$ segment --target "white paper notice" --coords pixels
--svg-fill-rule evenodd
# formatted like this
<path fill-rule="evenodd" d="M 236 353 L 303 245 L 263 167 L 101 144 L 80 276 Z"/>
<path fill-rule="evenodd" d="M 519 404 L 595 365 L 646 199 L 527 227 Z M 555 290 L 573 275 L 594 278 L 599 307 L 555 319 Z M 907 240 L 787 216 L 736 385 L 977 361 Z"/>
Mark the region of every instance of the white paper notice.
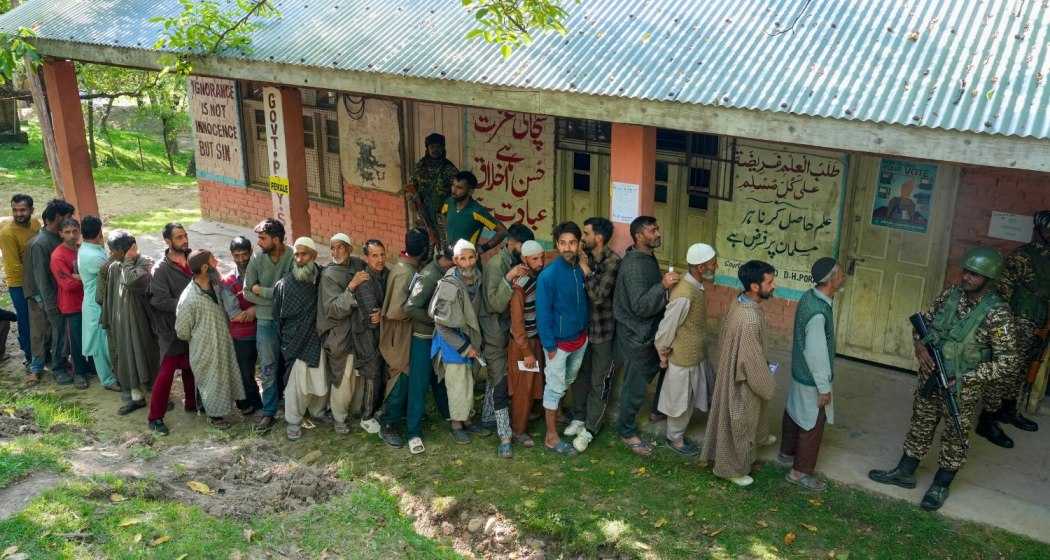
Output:
<path fill-rule="evenodd" d="M 1032 216 L 993 211 L 990 221 L 988 233 L 989 237 L 1027 243 L 1031 241 L 1033 228 L 1033 221 Z"/>
<path fill-rule="evenodd" d="M 639 185 L 619 182 L 613 182 L 611 196 L 611 220 L 614 222 L 630 224 L 639 214 Z"/>
<path fill-rule="evenodd" d="M 539 362 L 537 361 L 534 366 L 535 367 L 530 368 L 526 366 L 524 361 L 520 360 L 517 363 L 519 371 L 524 371 L 537 373 L 540 371 L 539 366 Z"/>

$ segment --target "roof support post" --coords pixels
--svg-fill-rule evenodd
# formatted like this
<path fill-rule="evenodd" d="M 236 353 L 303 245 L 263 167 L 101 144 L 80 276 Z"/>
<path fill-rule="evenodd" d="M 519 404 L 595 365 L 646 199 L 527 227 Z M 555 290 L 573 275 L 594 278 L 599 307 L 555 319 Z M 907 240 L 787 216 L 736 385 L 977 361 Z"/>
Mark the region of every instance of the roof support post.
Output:
<path fill-rule="evenodd" d="M 58 169 L 52 170 L 66 200 L 75 206 L 80 216 L 98 215 L 99 211 L 85 131 L 84 122 L 74 64 L 71 60 L 47 59 L 43 62 L 43 72 L 57 149 Z"/>
<path fill-rule="evenodd" d="M 637 191 L 637 202 L 634 215 L 652 215 L 654 205 L 656 146 L 656 127 L 616 123 L 612 123 L 610 154 L 611 165 L 610 178 L 613 183 L 621 183 L 634 186 Z M 629 231 L 629 224 L 614 221 L 614 235 L 610 246 L 615 250 L 621 252 L 633 243 Z M 610 205 L 611 210 L 617 208 L 616 199 Z M 613 197 L 617 196 L 615 188 L 612 192 Z"/>
<path fill-rule="evenodd" d="M 303 236 L 309 237 L 311 233 L 303 120 L 303 108 L 301 92 L 297 87 L 280 86 L 276 87 L 265 87 L 263 92 L 266 115 L 268 148 L 270 164 L 270 176 L 269 181 L 275 217 L 283 222 L 293 239 Z"/>

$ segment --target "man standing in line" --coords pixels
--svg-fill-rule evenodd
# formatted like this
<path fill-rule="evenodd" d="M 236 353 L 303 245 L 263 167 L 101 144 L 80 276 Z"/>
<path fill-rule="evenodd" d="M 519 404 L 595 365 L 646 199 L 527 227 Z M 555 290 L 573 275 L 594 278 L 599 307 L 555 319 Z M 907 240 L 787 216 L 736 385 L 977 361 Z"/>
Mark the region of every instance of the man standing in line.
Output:
<path fill-rule="evenodd" d="M 601 428 L 610 394 L 614 369 L 613 356 L 613 341 L 615 329 L 615 321 L 613 313 L 613 294 L 621 258 L 606 245 L 614 232 L 612 221 L 602 217 L 590 217 L 584 223 L 582 243 L 584 250 L 580 254 L 580 266 L 585 276 L 585 286 L 590 304 L 590 319 L 588 325 L 588 344 L 580 374 L 572 385 L 573 403 L 572 420 L 563 433 L 567 436 L 574 436 L 573 445 L 579 452 L 583 453 Z"/>
<path fill-rule="evenodd" d="M 545 365 L 544 354 L 538 335 L 536 305 L 536 290 L 538 277 L 545 264 L 545 252 L 538 242 L 530 240 L 524 243 L 521 250 L 523 263 L 528 269 L 528 273 L 515 281 L 514 292 L 509 305 L 511 339 L 507 351 L 508 359 L 507 388 L 511 398 L 511 425 L 514 441 L 526 448 L 534 447 L 534 442 L 528 431 L 528 421 L 534 402 L 543 398 L 544 377 L 541 373 Z M 501 451 L 509 452 L 510 438 L 501 439 Z"/>
<path fill-rule="evenodd" d="M 546 425 L 545 446 L 547 450 L 564 455 L 576 455 L 573 447 L 560 439 L 557 430 L 557 419 L 561 400 L 566 390 L 573 382 L 582 363 L 587 344 L 587 329 L 589 306 L 583 280 L 584 275 L 578 264 L 582 232 L 574 222 L 564 222 L 554 228 L 553 235 L 560 257 L 544 268 L 538 278 L 536 292 L 536 316 L 538 335 L 546 356 L 543 402 Z"/>
<path fill-rule="evenodd" d="M 367 267 L 365 281 L 358 283 L 351 282 L 353 294 L 357 304 L 350 318 L 354 353 L 354 366 L 360 374 L 364 383 L 364 390 L 361 427 L 368 433 L 378 434 L 382 429 L 376 417 L 382 404 L 386 386 L 386 367 L 379 350 L 379 332 L 388 271 L 385 266 L 385 248 L 379 240 L 369 239 L 362 247 Z"/>
<path fill-rule="evenodd" d="M 669 292 L 669 301 L 653 342 L 666 372 L 658 403 L 658 410 L 667 416 L 666 439 L 668 447 L 680 455 L 693 456 L 699 454 L 700 448 L 685 436 L 694 408 L 708 410 L 709 379 L 714 379 L 706 358 L 707 341 L 705 283 L 713 281 L 717 267 L 716 251 L 708 244 L 698 243 L 689 247 L 685 258 L 689 267 L 682 280 Z"/>
<path fill-rule="evenodd" d="M 190 363 L 197 372 L 197 386 L 211 426 L 221 429 L 228 429 L 231 424 L 224 418 L 232 412 L 235 400 L 243 400 L 245 396 L 238 369 L 236 356 L 229 330 L 229 323 L 232 318 L 242 323 L 244 318 L 234 297 L 216 282 L 218 262 L 209 250 L 195 250 L 188 256 L 188 264 L 194 279 L 181 294 L 177 306 L 174 329 L 180 339 L 188 342 Z"/>
<path fill-rule="evenodd" d="M 489 211 L 472 197 L 473 190 L 479 185 L 475 175 L 468 171 L 461 171 L 455 175 L 449 197 L 439 210 L 445 224 L 445 238 L 453 245 L 461 238 L 476 246 L 477 253 L 482 254 L 499 245 L 507 234 L 507 229 L 500 221 L 493 217 Z M 480 234 L 486 229 L 495 232 L 491 239 L 483 243 L 479 243 Z"/>
<path fill-rule="evenodd" d="M 416 228 L 408 231 L 405 237 L 405 250 L 399 257 L 397 264 L 391 269 L 387 279 L 380 326 L 380 354 L 387 365 L 389 377 L 387 394 L 381 419 L 382 428 L 380 435 L 385 442 L 394 447 L 400 448 L 404 445 L 399 429 L 401 421 L 405 418 L 410 386 L 410 360 L 413 322 L 404 307 L 409 295 L 409 286 L 428 252 L 428 237 L 424 230 Z"/>
<path fill-rule="evenodd" d="M 428 313 L 435 323 L 435 335 L 432 340 L 430 355 L 434 360 L 438 378 L 444 381 L 448 397 L 452 436 L 457 444 L 470 444 L 470 419 L 473 403 L 474 372 L 481 364 L 479 358 L 483 344 L 478 315 L 482 302 L 482 290 L 480 273 L 477 267 L 477 250 L 468 240 L 460 239 L 453 248 L 454 267 L 448 270 L 438 283 L 428 309 Z"/>
<path fill-rule="evenodd" d="M 628 249 L 620 263 L 613 300 L 613 310 L 616 323 L 616 348 L 623 362 L 623 382 L 617 430 L 622 441 L 633 452 L 642 456 L 649 456 L 653 449 L 651 445 L 640 438 L 637 432 L 637 416 L 646 396 L 647 386 L 658 374 L 660 361 L 654 345 L 654 338 L 667 301 L 667 294 L 680 280 L 680 275 L 671 271 L 662 275 L 653 251 L 662 244 L 662 236 L 656 218 L 649 216 L 639 216 L 630 225 L 633 246 Z"/>
<path fill-rule="evenodd" d="M 164 226 L 162 236 L 167 246 L 162 260 L 153 268 L 150 289 L 150 300 L 153 310 L 153 323 L 162 359 L 151 393 L 149 417 L 149 425 L 151 430 L 161 435 L 167 435 L 169 431 L 163 420 L 166 414 L 172 385 L 176 371 L 181 371 L 184 394 L 184 410 L 194 414 L 198 409 L 194 376 L 189 359 L 189 348 L 187 343 L 179 338 L 175 331 L 175 316 L 179 298 L 191 281 L 193 276 L 188 264 L 190 249 L 187 232 L 181 224 L 172 222 Z"/>
<path fill-rule="evenodd" d="M 931 330 L 927 338 L 921 340 L 915 332 L 915 354 L 920 366 L 909 429 L 904 441 L 902 456 L 893 470 L 871 470 L 868 478 L 880 483 L 910 488 L 916 487 L 915 470 L 932 443 L 938 425 L 943 418 L 947 426 L 942 430 L 938 469 L 920 504 L 923 509 L 932 511 L 940 508 L 948 497 L 950 485 L 958 471 L 965 464 L 970 446 L 969 433 L 976 420 L 980 423 L 991 422 L 990 411 L 984 411 L 978 420 L 977 412 L 990 384 L 999 383 L 1003 376 L 1012 375 L 1020 360 L 1016 326 L 1009 307 L 995 291 L 994 284 L 1003 269 L 1003 258 L 998 251 L 983 246 L 968 250 L 963 259 L 961 280 L 941 293 L 923 314 Z M 936 366 L 925 344 L 938 346 L 943 352 L 945 372 L 959 408 L 961 431 L 955 427 L 948 414 L 944 396 L 939 390 L 927 391 L 926 385 Z"/>
<path fill-rule="evenodd" d="M 11 199 L 12 222 L 0 229 L 0 253 L 2 253 L 4 272 L 9 292 L 17 317 L 18 344 L 23 354 L 23 366 L 28 370 L 32 357 L 29 308 L 23 286 L 29 274 L 24 265 L 29 241 L 41 228 L 39 220 L 33 218 L 33 198 L 25 194 L 14 194 Z"/>
<path fill-rule="evenodd" d="M 484 295 L 479 319 L 484 340 L 483 356 L 488 374 L 482 412 L 482 428 L 495 427 L 501 439 L 509 443 L 512 436 L 508 409 L 509 403 L 506 383 L 508 334 L 510 325 L 508 305 L 512 295 L 512 284 L 526 273 L 526 269 L 521 263 L 521 245 L 534 238 L 532 230 L 521 224 L 512 224 L 504 247 L 489 259 L 482 270 Z"/>
<path fill-rule="evenodd" d="M 742 265 L 738 271 L 738 277 L 745 290 L 732 303 L 722 325 L 720 340 L 719 362 L 701 458 L 708 463 L 713 462 L 713 473 L 740 486 L 748 486 L 754 482 L 749 473 L 757 457 L 757 448 L 775 443 L 775 436 L 769 435 L 765 412 L 768 402 L 774 395 L 776 384 L 772 373 L 777 366 L 768 362 L 766 356 L 766 322 L 759 304 L 771 297 L 775 288 L 775 269 L 766 262 L 752 260 Z"/>
<path fill-rule="evenodd" d="M 51 371 L 60 385 L 74 382 L 68 372 L 67 345 L 62 328 L 61 315 L 57 306 L 57 289 L 50 267 L 51 252 L 63 242 L 59 232 L 63 221 L 74 214 L 75 208 L 60 198 L 49 201 L 42 214 L 43 225 L 35 236 L 28 242 L 23 272 L 23 290 L 29 305 L 32 359 L 29 374 L 26 378 L 27 385 L 35 385 L 41 376 L 49 353 L 51 358 Z"/>
<path fill-rule="evenodd" d="M 74 367 L 75 386 L 79 389 L 87 389 L 90 368 L 82 352 L 82 308 L 84 296 L 84 287 L 76 268 L 77 253 L 80 242 L 80 223 L 75 219 L 70 217 L 63 220 L 60 231 L 63 242 L 51 254 L 50 267 L 57 289 L 57 303 L 61 318 L 61 327 Z"/>
<path fill-rule="evenodd" d="M 336 233 L 330 240 L 331 263 L 321 270 L 316 328 L 321 341 L 325 358 L 327 379 L 330 386 L 330 406 L 334 420 L 335 433 L 346 434 L 350 431 L 346 422 L 349 415 L 358 378 L 355 368 L 354 350 L 351 328 L 351 317 L 357 305 L 353 289 L 368 279 L 365 262 L 352 255 L 353 247 L 351 238 L 344 233 Z"/>
<path fill-rule="evenodd" d="M 104 388 L 113 391 L 121 391 L 111 365 L 107 331 L 100 325 L 101 308 L 95 297 L 98 289 L 98 282 L 101 270 L 108 261 L 106 251 L 103 246 L 104 240 L 101 220 L 95 216 L 85 216 L 81 228 L 82 242 L 77 254 L 77 267 L 83 283 L 82 326 L 81 345 L 84 358 L 90 358 Z"/>
<path fill-rule="evenodd" d="M 241 413 L 246 416 L 251 415 L 262 408 L 262 403 L 259 388 L 255 377 L 257 360 L 255 306 L 244 297 L 244 276 L 252 254 L 251 242 L 245 237 L 237 236 L 231 240 L 229 247 L 236 269 L 222 280 L 224 288 L 236 298 L 241 315 L 241 320 L 229 320 L 229 327 L 245 397 L 236 403 Z"/>
<path fill-rule="evenodd" d="M 285 382 L 280 359 L 280 344 L 272 311 L 273 286 L 292 269 L 293 255 L 285 244 L 285 228 L 281 222 L 272 218 L 267 218 L 254 227 L 260 252 L 252 256 L 245 273 L 244 288 L 244 297 L 255 306 L 257 351 L 260 364 L 260 379 L 263 391 L 263 404 L 262 417 L 256 428 L 264 434 L 272 428 Z"/>
<path fill-rule="evenodd" d="M 1034 215 L 1032 241 L 1016 249 L 1006 257 L 1003 272 L 997 283 L 998 293 L 1010 307 L 1016 322 L 1021 359 L 1017 369 L 1010 375 L 1006 375 L 996 384 L 988 398 L 988 409 L 995 417 L 987 423 L 991 430 L 981 430 L 977 433 L 999 431 L 1000 437 L 987 437 L 990 441 L 1004 447 L 1013 447 L 1013 441 L 995 425 L 996 421 L 1010 424 L 1022 430 L 1033 432 L 1038 430 L 1037 423 L 1021 415 L 1024 403 L 1018 404 L 1020 394 L 1027 381 L 1027 374 L 1031 363 L 1039 360 L 1047 339 L 1048 313 L 1050 306 L 1050 210 L 1042 210 Z"/>
<path fill-rule="evenodd" d="M 424 215 L 417 216 L 417 225 L 426 229 L 435 228 L 431 233 L 436 236 L 440 236 L 440 228 L 437 219 L 441 207 L 450 194 L 450 188 L 458 169 L 446 156 L 446 141 L 444 136 L 438 133 L 432 133 L 425 138 L 425 145 L 426 153 L 416 164 L 411 177 L 412 190 L 418 198 L 423 208 Z"/>
<path fill-rule="evenodd" d="M 286 364 L 290 365 L 287 385 L 285 389 L 285 407 L 286 433 L 289 440 L 295 441 L 301 438 L 301 426 L 304 416 L 308 411 L 315 420 L 323 419 L 326 405 L 329 384 L 316 325 L 316 319 L 320 270 L 316 262 L 316 244 L 309 237 L 299 237 L 294 242 L 294 263 L 291 271 L 285 274 L 273 287 L 273 317 L 277 325 L 281 352 Z"/>
<path fill-rule="evenodd" d="M 833 311 L 833 298 L 845 282 L 846 276 L 833 258 L 825 257 L 814 262 L 811 273 L 816 286 L 805 293 L 799 302 L 795 312 L 791 372 L 792 378 L 782 422 L 782 441 L 778 461 L 781 465 L 791 467 L 786 480 L 809 490 L 823 492 L 827 483 L 815 477 L 814 473 L 825 424 L 834 422 L 832 386 L 834 375 L 835 337 Z"/>
<path fill-rule="evenodd" d="M 153 315 L 149 292 L 152 271 L 154 264 L 152 260 L 139 254 L 135 237 L 125 230 L 114 230 L 107 240 L 112 260 L 107 269 L 105 292 L 100 323 L 107 331 L 110 339 L 114 344 L 115 366 L 116 376 L 121 386 L 123 404 L 118 411 L 118 415 L 126 415 L 146 406 L 145 395 L 150 392 L 160 362 L 159 349 L 153 326 Z"/>
<path fill-rule="evenodd" d="M 428 307 L 439 281 L 449 269 L 454 266 L 452 249 L 446 247 L 438 250 L 433 259 L 418 273 L 412 279 L 408 289 L 409 295 L 404 304 L 405 313 L 412 321 L 412 335 L 406 411 L 406 436 L 411 454 L 419 454 L 425 452 L 422 437 L 422 420 L 425 410 L 425 398 L 428 386 L 431 390 L 439 413 L 446 420 L 450 419 L 448 399 L 445 387 L 435 376 L 431 356 L 431 346 L 434 335 L 434 322 L 428 313 Z"/>

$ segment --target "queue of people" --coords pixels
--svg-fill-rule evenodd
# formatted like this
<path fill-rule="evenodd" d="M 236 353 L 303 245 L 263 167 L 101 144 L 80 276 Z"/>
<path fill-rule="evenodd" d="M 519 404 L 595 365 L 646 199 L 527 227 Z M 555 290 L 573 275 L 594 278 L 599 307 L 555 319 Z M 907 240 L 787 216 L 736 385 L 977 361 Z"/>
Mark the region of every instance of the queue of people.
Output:
<path fill-rule="evenodd" d="M 708 461 L 716 475 L 742 487 L 749 485 L 759 449 L 779 441 L 768 429 L 766 414 L 781 369 L 791 377 L 777 461 L 790 468 L 787 481 L 818 492 L 827 485 L 814 474 L 824 429 L 833 420 L 835 336 L 834 299 L 847 277 L 832 257 L 817 258 L 811 270 L 814 287 L 803 295 L 796 310 L 791 365 L 784 367 L 770 359 L 763 305 L 776 289 L 777 271 L 768 263 L 752 259 L 736 271 L 742 287 L 722 319 L 719 334 L 709 328 L 707 306 L 719 260 L 713 247 L 698 242 L 685 251 L 686 272 L 662 271 L 654 254 L 663 241 L 656 218 L 641 215 L 629 225 L 632 244 L 622 256 L 608 248 L 614 225 L 602 216 L 555 226 L 550 254 L 521 223 L 505 227 L 470 195 L 478 182 L 470 172 L 456 172 L 439 211 L 425 219 L 443 230 L 410 229 L 393 265 L 381 240 L 365 240 L 358 255 L 351 236 L 339 232 L 329 240 L 331 263 L 319 264 L 317 242 L 304 236 L 287 245 L 284 224 L 269 218 L 255 226 L 257 252 L 245 236 L 229 241 L 233 272 L 222 278 L 215 253 L 192 248 L 186 227 L 172 222 L 161 231 L 167 249 L 155 260 L 140 254 L 134 235 L 119 229 L 104 235 L 99 217 L 73 218 L 75 208 L 60 199 L 49 201 L 37 223 L 31 197 L 16 194 L 11 201 L 14 221 L 0 232 L 0 244 L 30 386 L 40 382 L 47 366 L 57 383 L 87 388 L 92 378 L 122 395 L 121 416 L 148 406 L 148 428 L 163 436 L 174 378 L 182 378 L 185 411 L 205 414 L 212 425 L 225 430 L 235 409 L 268 433 L 282 410 L 287 439 L 302 439 L 303 429 L 327 424 L 338 434 L 350 433 L 352 417 L 364 431 L 414 454 L 425 453 L 423 422 L 429 393 L 457 444 L 495 434 L 497 455 L 511 459 L 515 445 L 570 456 L 585 452 L 604 425 L 615 369 L 623 371 L 615 430 L 626 450 L 648 457 L 655 447 L 640 434 L 637 420 L 653 382 L 659 379 L 653 413 L 667 420 L 661 445 L 678 454 Z M 920 388 L 933 371 L 926 342 L 941 346 L 964 412 L 963 433 L 945 432 L 938 474 L 922 505 L 939 508 L 968 450 L 968 429 L 1003 443 L 999 421 L 1034 430 L 1035 424 L 1016 413 L 1019 369 L 1023 367 L 1016 316 L 1024 318 L 1024 335 L 1039 338 L 1034 325 L 1045 323 L 1046 291 L 1030 278 L 1046 268 L 1050 211 L 1036 215 L 1037 244 L 1006 265 L 1014 279 L 1005 299 L 993 288 L 1005 269 L 1001 254 L 982 248 L 965 256 L 963 282 L 946 290 L 926 313 L 938 339 L 916 341 Z M 925 453 L 944 411 L 943 396 L 920 391 L 899 466 L 869 474 L 876 481 L 913 488 L 915 467 Z M 695 409 L 708 414 L 703 442 L 693 441 L 686 434 Z M 1028 317 L 1033 301 L 1042 304 L 1044 315 Z M 541 443 L 533 440 L 530 426 L 543 426 Z M 710 364 L 707 351 L 717 345 L 717 364 Z"/>

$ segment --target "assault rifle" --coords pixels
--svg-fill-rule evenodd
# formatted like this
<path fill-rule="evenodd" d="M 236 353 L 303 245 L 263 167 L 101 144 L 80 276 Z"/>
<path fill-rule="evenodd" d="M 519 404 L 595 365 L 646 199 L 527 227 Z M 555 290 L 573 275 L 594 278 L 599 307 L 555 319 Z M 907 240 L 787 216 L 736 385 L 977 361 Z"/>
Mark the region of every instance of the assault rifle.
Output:
<path fill-rule="evenodd" d="M 949 378 L 944 365 L 944 359 L 940 348 L 930 343 L 923 343 L 934 362 L 935 368 L 919 393 L 929 397 L 934 391 L 940 391 L 944 399 L 950 416 L 956 429 L 960 436 L 966 437 L 962 427 L 960 409 L 953 390 L 950 386 L 951 381 L 959 382 L 954 376 Z M 916 313 L 909 318 L 910 322 L 921 339 L 926 339 L 929 334 L 929 328 L 922 314 Z"/>

